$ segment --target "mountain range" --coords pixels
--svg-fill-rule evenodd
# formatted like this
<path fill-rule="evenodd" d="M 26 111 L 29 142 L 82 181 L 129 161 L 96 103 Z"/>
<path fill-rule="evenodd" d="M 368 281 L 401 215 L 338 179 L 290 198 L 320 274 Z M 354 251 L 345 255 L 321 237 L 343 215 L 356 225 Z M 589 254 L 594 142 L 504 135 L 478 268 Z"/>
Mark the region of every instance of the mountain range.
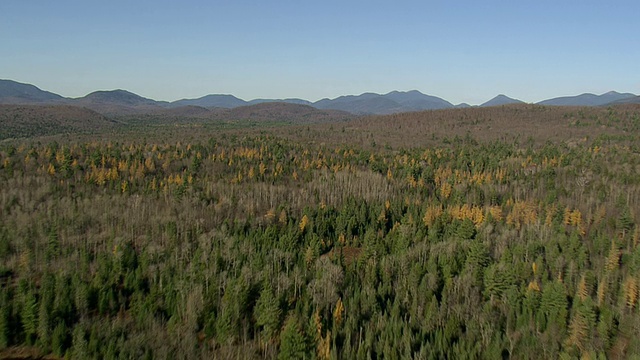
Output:
<path fill-rule="evenodd" d="M 403 92 L 393 91 L 386 94 L 367 93 L 343 96 L 332 99 L 328 98 L 313 102 L 302 99 L 256 99 L 248 101 L 226 94 L 212 94 L 194 99 L 183 99 L 171 102 L 159 101 L 143 97 L 125 90 L 96 91 L 79 98 L 67 98 L 54 93 L 42 90 L 35 86 L 10 80 L 0 80 L 0 104 L 40 104 L 45 105 L 60 104 L 84 107 L 106 115 L 125 115 L 145 113 L 163 113 L 200 112 L 217 108 L 230 109 L 267 103 L 285 103 L 311 107 L 322 110 L 338 110 L 357 115 L 372 114 L 387 114 L 416 111 L 467 107 L 471 106 L 465 103 L 456 105 L 439 97 L 424 94 L 416 90 Z M 540 101 L 539 105 L 562 106 L 599 106 L 623 103 L 640 103 L 640 96 L 612 91 L 601 95 L 589 94 L 561 97 Z M 522 101 L 501 94 L 479 106 L 484 107 L 523 103 Z"/>
<path fill-rule="evenodd" d="M 576 96 L 560 97 L 539 102 L 540 105 L 567 106 L 600 106 L 615 103 L 625 103 L 637 96 L 630 93 L 619 93 L 612 91 L 601 95 L 597 95 L 586 93 Z"/>

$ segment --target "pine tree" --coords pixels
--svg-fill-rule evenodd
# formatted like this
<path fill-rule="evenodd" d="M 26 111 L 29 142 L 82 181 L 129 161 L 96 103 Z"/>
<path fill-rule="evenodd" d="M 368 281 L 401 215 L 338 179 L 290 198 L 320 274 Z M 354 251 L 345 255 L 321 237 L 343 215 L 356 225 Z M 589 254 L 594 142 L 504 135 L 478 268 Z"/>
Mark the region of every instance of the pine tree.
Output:
<path fill-rule="evenodd" d="M 597 301 L 598 299 L 597 305 L 601 307 L 605 304 L 606 296 L 608 291 L 608 287 L 606 279 L 602 279 L 599 283 L 598 285 L 597 292 Z"/>
<path fill-rule="evenodd" d="M 305 213 L 302 218 L 299 225 L 300 232 L 304 232 L 309 222 L 309 219 L 307 215 Z"/>
<path fill-rule="evenodd" d="M 7 291 L 5 288 L 2 288 L 2 292 L 0 294 L 0 351 L 4 349 L 10 345 L 10 336 L 11 332 L 10 323 L 10 304 Z"/>
<path fill-rule="evenodd" d="M 310 358 L 309 348 L 306 337 L 301 330 L 297 320 L 295 316 L 289 316 L 280 337 L 280 351 L 278 355 L 278 359 L 288 360 L 289 359 L 303 359 Z"/>
<path fill-rule="evenodd" d="M 38 311 L 36 299 L 33 293 L 29 289 L 24 297 L 21 314 L 21 318 L 22 326 L 26 339 L 27 344 L 32 344 L 37 331 L 38 326 L 37 311 Z"/>
<path fill-rule="evenodd" d="M 583 274 L 580 279 L 577 289 L 576 294 L 580 300 L 584 301 L 585 300 L 590 296 L 591 292 L 591 286 L 590 284 L 587 280 L 586 274 Z"/>
<path fill-rule="evenodd" d="M 52 225 L 49 231 L 48 238 L 48 242 L 46 252 L 46 259 L 49 260 L 56 258 L 59 254 L 60 250 L 60 246 L 58 236 L 58 231 L 56 225 Z"/>
<path fill-rule="evenodd" d="M 279 306 L 278 299 L 276 298 L 270 285 L 265 283 L 259 297 L 254 310 L 254 315 L 256 320 L 256 324 L 264 330 L 262 332 L 265 343 L 270 341 L 276 333 L 279 327 L 280 323 L 281 310 Z"/>
<path fill-rule="evenodd" d="M 344 306 L 341 298 L 339 298 L 335 306 L 334 313 L 333 312 L 334 318 L 334 322 L 336 326 L 338 326 L 342 323 L 343 319 L 344 309 L 345 311 Z"/>
<path fill-rule="evenodd" d="M 472 220 L 465 218 L 463 221 L 459 222 L 459 226 L 457 227 L 456 232 L 459 237 L 464 240 L 470 240 L 474 238 L 476 234 L 476 229 L 474 224 Z"/>
<path fill-rule="evenodd" d="M 74 327 L 72 337 L 72 357 L 75 359 L 88 359 L 89 357 L 88 349 L 88 345 L 87 341 L 85 337 L 85 331 L 82 325 L 79 324 Z"/>
<path fill-rule="evenodd" d="M 63 321 L 70 323 L 74 314 L 73 304 L 74 302 L 72 297 L 71 290 L 68 277 L 63 275 L 57 275 L 55 283 L 55 296 L 53 304 L 53 309 L 55 314 L 57 318 Z"/>
<path fill-rule="evenodd" d="M 627 307 L 631 309 L 635 308 L 636 303 L 638 299 L 638 292 L 639 294 L 638 283 L 634 276 L 628 276 L 623 285 L 624 289 L 626 303 Z"/>
<path fill-rule="evenodd" d="M 620 231 L 624 233 L 628 232 L 632 229 L 634 225 L 634 221 L 628 208 L 625 208 L 620 214 L 617 219 L 617 226 Z"/>
<path fill-rule="evenodd" d="M 64 322 L 60 321 L 54 329 L 51 336 L 51 346 L 53 353 L 59 357 L 65 356 L 64 355 L 68 346 L 67 341 L 68 336 L 66 327 Z"/>
<path fill-rule="evenodd" d="M 330 359 L 331 350 L 331 331 L 326 331 L 326 334 L 323 338 L 322 320 L 318 311 L 315 311 L 312 317 L 309 322 L 307 330 L 309 334 L 315 334 L 314 338 L 316 343 L 316 353 L 318 359 Z"/>
<path fill-rule="evenodd" d="M 617 246 L 614 239 L 611 243 L 611 248 L 605 265 L 605 269 L 610 272 L 612 272 L 619 268 L 620 257 L 621 253 Z"/>
<path fill-rule="evenodd" d="M 565 343 L 568 347 L 576 347 L 580 353 L 583 353 L 589 349 L 589 341 L 591 329 L 595 327 L 596 315 L 591 300 L 589 299 L 585 301 L 578 301 L 573 315 L 569 324 L 569 333 Z"/>
<path fill-rule="evenodd" d="M 87 285 L 76 275 L 73 280 L 74 304 L 80 316 L 85 316 L 89 309 L 89 290 Z"/>
<path fill-rule="evenodd" d="M 568 302 L 563 285 L 559 282 L 552 282 L 544 286 L 542 293 L 540 309 L 546 316 L 548 322 L 557 324 L 559 330 L 565 329 L 568 310 Z"/>
<path fill-rule="evenodd" d="M 42 298 L 39 303 L 38 321 L 37 330 L 38 340 L 40 345 L 44 351 L 48 351 L 50 344 L 51 338 L 50 340 L 51 330 L 50 324 L 51 320 L 50 318 L 51 310 L 47 303 Z"/>

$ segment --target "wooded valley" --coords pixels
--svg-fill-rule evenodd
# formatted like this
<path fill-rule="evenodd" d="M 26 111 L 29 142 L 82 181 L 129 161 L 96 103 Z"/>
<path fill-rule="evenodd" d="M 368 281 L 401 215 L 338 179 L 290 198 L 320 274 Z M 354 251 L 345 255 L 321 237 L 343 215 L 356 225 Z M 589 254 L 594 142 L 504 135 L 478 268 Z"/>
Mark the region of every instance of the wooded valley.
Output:
<path fill-rule="evenodd" d="M 146 120 L 133 126 L 129 120 L 96 131 L 4 140 L 0 144 L 0 358 L 118 358 L 421 359 L 606 359 L 640 358 L 640 107 L 568 108 L 523 105 L 481 109 L 443 110 L 369 117 L 320 124 L 218 123 Z"/>

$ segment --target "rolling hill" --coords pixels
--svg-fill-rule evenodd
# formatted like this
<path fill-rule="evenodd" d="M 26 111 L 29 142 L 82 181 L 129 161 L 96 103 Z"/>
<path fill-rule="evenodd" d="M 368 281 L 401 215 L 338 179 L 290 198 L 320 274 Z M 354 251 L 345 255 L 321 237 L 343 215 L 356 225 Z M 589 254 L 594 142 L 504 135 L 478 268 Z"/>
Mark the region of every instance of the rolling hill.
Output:
<path fill-rule="evenodd" d="M 280 103 L 287 103 L 305 105 L 312 105 L 313 103 L 307 100 L 295 98 L 291 98 L 287 99 L 258 99 L 250 100 L 247 104 L 252 105 L 263 103 L 275 102 Z"/>
<path fill-rule="evenodd" d="M 615 101 L 607 105 L 631 104 L 640 104 L 640 96 L 634 96 L 630 97 Z"/>
<path fill-rule="evenodd" d="M 0 104 L 22 104 L 45 103 L 53 103 L 64 99 L 62 96 L 46 91 L 40 89 L 34 85 L 21 83 L 10 80 L 0 80 Z"/>
<path fill-rule="evenodd" d="M 338 97 L 335 99 L 322 99 L 312 105 L 320 109 L 335 109 L 349 112 L 355 114 L 379 114 L 390 113 L 399 107 L 398 103 L 390 99 L 386 99 L 380 95 L 371 93 L 367 93 L 356 96 L 352 95 Z"/>
<path fill-rule="evenodd" d="M 330 109 L 322 110 L 308 105 L 278 102 L 266 102 L 247 106 L 239 107 L 223 112 L 217 114 L 216 117 L 221 119 L 240 120 L 262 121 L 283 122 L 302 124 L 341 121 L 347 120 L 353 118 L 353 114 L 343 111 Z"/>
<path fill-rule="evenodd" d="M 314 103 L 313 106 L 322 109 L 337 109 L 350 112 L 354 114 L 387 114 L 412 111 L 428 110 L 452 108 L 454 105 L 440 98 L 423 94 L 413 89 L 412 91 L 404 92 L 395 91 L 382 95 L 374 93 L 364 93 L 357 96 L 353 95 L 343 96 L 333 99 L 323 99 Z"/>
<path fill-rule="evenodd" d="M 125 90 L 117 89 L 119 90 L 101 91 L 95 91 L 81 98 L 73 99 L 77 102 L 93 103 L 108 104 L 114 104 L 134 106 L 145 105 L 157 105 L 156 101 L 142 97 L 138 95 Z"/>
<path fill-rule="evenodd" d="M 543 145 L 547 140 L 558 141 L 570 146 L 595 138 L 602 134 L 609 136 L 630 136 L 631 132 L 637 132 L 630 138 L 635 138 L 640 126 L 636 120 L 640 113 L 640 104 L 624 104 L 610 107 L 571 107 L 545 106 L 533 104 L 513 104 L 505 106 L 459 108 L 385 115 L 373 115 L 357 117 L 345 126 L 345 131 L 333 134 L 329 139 L 322 139 L 328 144 L 336 145 L 349 143 L 358 146 L 370 146 L 376 144 L 400 149 L 410 146 L 430 146 L 436 144 L 462 142 L 469 137 L 481 141 L 493 141 L 503 139 L 532 139 Z M 323 125 L 325 129 L 320 129 L 313 134 L 324 134 L 331 125 Z M 291 137 L 300 136 L 291 132 Z M 311 137 L 304 141 L 313 141 Z"/>
<path fill-rule="evenodd" d="M 126 114 L 114 115 L 115 119 L 128 124 L 174 124 L 195 123 L 199 124 L 212 123 L 232 123 L 239 124 L 260 123 L 297 124 L 295 125 L 344 121 L 354 118 L 354 114 L 338 110 L 321 110 L 308 105 L 277 102 L 267 102 L 258 104 L 236 107 L 231 109 L 219 108 L 207 108 L 195 106 L 184 106 L 165 109 L 161 108 L 155 111 L 142 114 Z"/>
<path fill-rule="evenodd" d="M 196 106 L 208 108 L 210 107 L 231 108 L 248 105 L 247 102 L 232 95 L 211 94 L 195 99 L 183 99 L 175 101 L 169 104 L 169 107 L 186 106 Z"/>
<path fill-rule="evenodd" d="M 81 98 L 69 99 L 66 102 L 71 105 L 83 107 L 93 110 L 105 115 L 133 114 L 154 112 L 162 109 L 161 103 L 151 99 L 145 98 L 125 90 L 119 90 L 101 91 L 95 91 Z"/>
<path fill-rule="evenodd" d="M 115 127 L 118 123 L 94 111 L 84 108 L 66 105 L 0 105 L 0 140 L 11 138 L 16 138 L 49 135 L 65 133 L 93 133 L 107 130 Z"/>
<path fill-rule="evenodd" d="M 441 98 L 424 94 L 416 90 L 405 92 L 393 91 L 383 96 L 400 104 L 402 107 L 412 111 L 426 110 L 441 109 L 445 109 L 453 107 L 453 104 Z"/>
<path fill-rule="evenodd" d="M 561 97 L 545 100 L 537 103 L 541 105 L 562 106 L 600 106 L 612 103 L 624 102 L 624 100 L 636 97 L 634 94 L 626 93 L 620 93 L 613 91 L 612 91 L 599 95 L 588 93 L 580 94 L 582 95 Z"/>

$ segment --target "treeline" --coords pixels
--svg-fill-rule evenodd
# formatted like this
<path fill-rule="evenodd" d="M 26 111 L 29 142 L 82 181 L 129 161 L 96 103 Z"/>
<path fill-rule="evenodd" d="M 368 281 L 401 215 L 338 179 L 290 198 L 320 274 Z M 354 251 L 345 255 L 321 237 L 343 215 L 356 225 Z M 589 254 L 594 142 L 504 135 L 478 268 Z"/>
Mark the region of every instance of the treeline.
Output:
<path fill-rule="evenodd" d="M 550 143 L 540 146 L 501 141 L 479 142 L 469 135 L 441 147 L 397 150 L 292 143 L 273 136 L 221 136 L 199 143 L 94 142 L 2 145 L 0 157 L 0 351 L 26 348 L 73 358 L 442 358 L 629 358 L 640 354 L 638 303 L 640 280 L 640 233 L 637 222 L 639 200 L 638 153 L 609 139 L 570 146 Z"/>

